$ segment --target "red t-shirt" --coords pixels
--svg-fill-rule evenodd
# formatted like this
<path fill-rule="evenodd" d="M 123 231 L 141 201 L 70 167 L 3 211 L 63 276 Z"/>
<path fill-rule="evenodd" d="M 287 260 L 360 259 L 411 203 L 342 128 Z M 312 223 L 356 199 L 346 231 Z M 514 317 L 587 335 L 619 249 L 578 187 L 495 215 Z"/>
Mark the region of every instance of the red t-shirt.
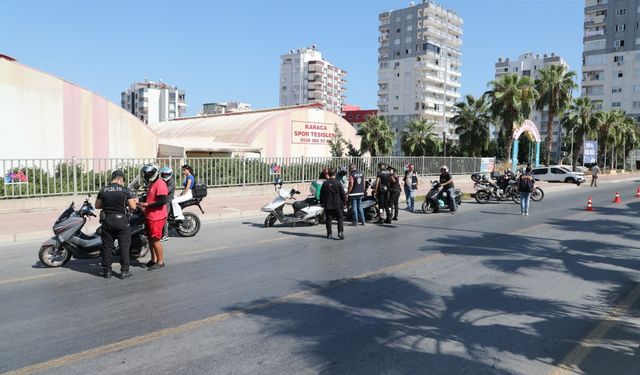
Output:
<path fill-rule="evenodd" d="M 150 185 L 147 196 L 146 202 L 149 204 L 154 203 L 157 199 L 157 197 L 162 195 L 167 196 L 168 194 L 168 189 L 166 184 L 163 179 L 160 178 Z M 165 219 L 168 215 L 166 207 L 166 204 L 161 206 L 151 207 L 147 207 L 145 213 L 147 220 L 160 220 Z"/>

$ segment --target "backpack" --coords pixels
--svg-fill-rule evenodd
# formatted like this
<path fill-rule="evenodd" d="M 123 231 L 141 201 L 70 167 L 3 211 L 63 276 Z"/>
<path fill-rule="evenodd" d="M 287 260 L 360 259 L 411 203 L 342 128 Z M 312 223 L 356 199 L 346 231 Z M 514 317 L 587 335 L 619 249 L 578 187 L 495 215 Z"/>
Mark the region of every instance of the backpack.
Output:
<path fill-rule="evenodd" d="M 534 183 L 532 178 L 530 176 L 525 176 L 528 177 L 530 178 L 523 178 L 524 176 L 519 177 L 518 185 L 518 189 L 520 192 L 524 192 L 529 193 L 533 192 L 534 187 Z"/>

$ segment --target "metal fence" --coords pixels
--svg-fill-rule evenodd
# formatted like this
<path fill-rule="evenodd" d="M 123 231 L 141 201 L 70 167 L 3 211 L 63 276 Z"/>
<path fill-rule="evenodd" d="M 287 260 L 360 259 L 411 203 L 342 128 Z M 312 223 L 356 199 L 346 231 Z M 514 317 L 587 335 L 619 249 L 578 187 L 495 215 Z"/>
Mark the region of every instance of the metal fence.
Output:
<path fill-rule="evenodd" d="M 178 174 L 182 165 L 189 164 L 193 169 L 198 182 L 205 183 L 209 187 L 226 187 L 270 184 L 277 174 L 286 183 L 308 182 L 317 179 L 322 169 L 328 167 L 348 166 L 353 163 L 367 176 L 371 177 L 375 176 L 378 163 L 385 162 L 402 172 L 407 163 L 412 163 L 418 175 L 431 175 L 438 174 L 441 165 L 448 165 L 452 174 L 468 174 L 481 171 L 481 158 L 445 157 L 387 157 L 376 157 L 311 158 L 305 157 L 281 158 L 188 158 L 120 159 L 23 159 L 1 160 L 3 177 L 0 187 L 0 199 L 95 193 L 108 183 L 112 170 L 121 169 L 125 175 L 125 181 L 129 182 L 139 174 L 140 167 L 148 162 L 161 166 L 170 166 Z"/>

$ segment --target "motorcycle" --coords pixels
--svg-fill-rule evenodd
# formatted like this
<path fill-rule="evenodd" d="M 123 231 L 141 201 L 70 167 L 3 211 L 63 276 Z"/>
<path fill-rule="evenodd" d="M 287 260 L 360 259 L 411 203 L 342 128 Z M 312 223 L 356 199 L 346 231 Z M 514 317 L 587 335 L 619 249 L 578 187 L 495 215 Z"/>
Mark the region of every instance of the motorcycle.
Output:
<path fill-rule="evenodd" d="M 173 208 L 171 204 L 167 218 L 168 225 L 170 229 L 174 229 L 179 236 L 184 237 L 193 237 L 198 233 L 201 227 L 201 222 L 199 217 L 194 212 L 183 212 L 184 220 L 176 220 L 173 213 Z M 203 215 L 205 213 L 200 204 L 207 195 L 207 189 L 205 184 L 195 184 L 192 190 L 192 199 L 179 203 L 179 206 L 184 210 L 186 207 L 197 206 L 200 210 Z M 146 189 L 143 194 L 138 197 L 139 202 L 144 202 L 146 199 Z"/>
<path fill-rule="evenodd" d="M 53 227 L 54 236 L 49 239 L 42 244 L 38 254 L 40 261 L 48 267 L 57 267 L 65 265 L 71 258 L 82 259 L 99 258 L 102 245 L 101 235 L 102 227 L 98 227 L 95 233 L 88 235 L 81 231 L 89 217 L 95 217 L 94 208 L 89 201 L 90 194 L 80 208 L 76 211 L 73 202 L 60 216 L 56 221 Z M 150 251 L 145 229 L 145 219 L 139 209 L 130 214 L 129 220 L 131 229 L 131 236 L 130 255 L 131 259 L 143 258 Z M 113 256 L 119 256 L 119 248 L 116 240 L 113 252 Z"/>
<path fill-rule="evenodd" d="M 438 210 L 446 209 L 451 210 L 451 205 L 450 201 L 451 197 L 448 196 L 448 192 L 443 192 L 443 196 L 441 200 L 437 198 L 441 187 L 441 184 L 437 181 L 431 181 L 432 187 L 428 192 L 422 205 L 422 211 L 425 213 L 433 213 L 437 206 Z M 462 204 L 461 197 L 461 189 L 455 189 L 453 200 L 454 198 L 456 203 L 458 207 Z"/>
<path fill-rule="evenodd" d="M 513 200 L 516 195 L 517 197 L 517 181 L 512 174 L 507 174 L 497 177 L 498 182 L 494 183 L 488 180 L 485 175 L 474 174 L 471 178 L 475 182 L 474 187 L 476 191 L 475 196 L 476 201 L 481 204 L 487 203 L 491 200 L 495 200 L 498 202 L 502 201 Z"/>
<path fill-rule="evenodd" d="M 274 188 L 277 195 L 275 199 L 270 203 L 262 207 L 261 211 L 269 213 L 265 219 L 264 226 L 268 228 L 273 227 L 276 222 L 284 224 L 288 224 L 305 223 L 309 225 L 314 225 L 318 224 L 323 214 L 324 210 L 319 204 L 315 197 L 309 197 L 302 201 L 296 200 L 294 196 L 301 193 L 294 189 L 288 190 L 282 187 L 282 181 L 277 178 L 274 182 Z M 284 207 L 287 205 L 291 205 L 293 209 L 293 214 L 284 214 Z M 289 200 L 295 201 L 291 204 Z"/>
<path fill-rule="evenodd" d="M 544 191 L 539 187 L 535 187 L 530 197 L 531 201 L 538 202 L 540 202 L 544 197 Z M 520 204 L 520 199 L 519 190 L 518 188 L 517 183 L 513 185 L 514 191 L 515 194 L 512 196 L 512 200 L 516 203 Z"/>

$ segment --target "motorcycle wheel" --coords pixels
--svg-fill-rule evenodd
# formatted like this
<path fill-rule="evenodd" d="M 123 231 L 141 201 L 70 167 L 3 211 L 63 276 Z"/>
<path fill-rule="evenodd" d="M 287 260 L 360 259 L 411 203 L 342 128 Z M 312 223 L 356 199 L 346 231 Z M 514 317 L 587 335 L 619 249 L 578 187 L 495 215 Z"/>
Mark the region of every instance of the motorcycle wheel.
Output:
<path fill-rule="evenodd" d="M 544 197 L 544 192 L 541 188 L 537 187 L 536 187 L 532 193 L 531 196 L 531 200 L 535 202 L 540 202 Z"/>
<path fill-rule="evenodd" d="M 319 218 L 317 215 L 316 217 L 308 219 L 306 222 L 309 226 L 314 226 L 318 224 L 319 222 Z"/>
<path fill-rule="evenodd" d="M 265 218 L 264 225 L 266 228 L 273 227 L 273 226 L 277 220 L 276 216 L 272 213 L 271 213 Z"/>
<path fill-rule="evenodd" d="M 148 241 L 146 236 L 142 235 L 137 235 L 132 238 L 130 249 L 130 259 L 144 258 L 148 254 L 150 250 Z"/>
<path fill-rule="evenodd" d="M 483 204 L 488 203 L 490 199 L 490 192 L 489 192 L 486 190 L 478 190 L 477 192 L 476 190 L 475 198 L 478 203 Z"/>
<path fill-rule="evenodd" d="M 71 257 L 71 253 L 68 249 L 63 246 L 60 247 L 60 249 L 56 249 L 54 245 L 45 245 L 40 248 L 39 253 L 39 259 L 45 266 L 50 267 L 58 267 L 62 266 L 68 262 Z"/>
<path fill-rule="evenodd" d="M 176 232 L 182 237 L 193 237 L 199 232 L 201 224 L 198 216 L 192 213 L 184 213 L 184 220 L 180 223 L 175 226 Z"/>
<path fill-rule="evenodd" d="M 375 207 L 369 207 L 365 212 L 365 217 L 366 221 L 373 221 L 377 219 L 378 211 Z"/>
<path fill-rule="evenodd" d="M 425 200 L 422 205 L 422 209 L 423 213 L 428 214 L 432 213 L 433 211 L 432 205 L 427 201 Z"/>
<path fill-rule="evenodd" d="M 514 203 L 519 204 L 520 202 L 520 197 L 519 193 L 512 195 L 512 199 Z"/>

